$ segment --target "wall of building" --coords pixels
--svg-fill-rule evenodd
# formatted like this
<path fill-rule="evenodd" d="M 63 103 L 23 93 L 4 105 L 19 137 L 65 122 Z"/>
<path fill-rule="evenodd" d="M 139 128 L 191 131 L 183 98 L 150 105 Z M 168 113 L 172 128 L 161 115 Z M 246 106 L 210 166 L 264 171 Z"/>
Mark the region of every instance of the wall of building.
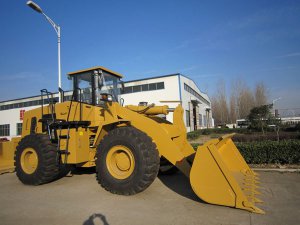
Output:
<path fill-rule="evenodd" d="M 134 86 L 158 82 L 164 82 L 164 89 L 160 90 L 131 93 L 122 95 L 122 98 L 124 98 L 125 105 L 137 105 L 141 102 L 148 102 L 148 104 L 154 103 L 156 105 L 167 105 L 171 108 L 175 108 L 180 103 L 184 109 L 184 121 L 186 125 L 188 131 L 192 131 L 198 129 L 214 126 L 213 120 L 211 115 L 211 111 L 210 100 L 206 94 L 200 91 L 194 81 L 182 75 L 178 74 L 167 76 L 150 79 L 133 81 L 125 83 L 125 87 L 130 86 Z M 173 122 L 173 113 L 169 113 L 166 118 L 168 121 Z"/>
<path fill-rule="evenodd" d="M 10 131 L 8 136 L 6 135 L 0 137 L 3 138 L 7 138 L 9 139 L 13 137 L 18 136 L 17 133 L 17 124 L 23 122 L 21 114 L 25 112 L 23 111 L 27 111 L 35 108 L 38 106 L 32 106 L 30 107 L 17 108 L 13 109 L 0 111 L 0 125 L 4 125 L 9 124 Z"/>
<path fill-rule="evenodd" d="M 171 108 L 177 107 L 180 102 L 179 86 L 178 75 L 163 77 L 159 78 L 143 80 L 134 81 L 125 83 L 125 87 L 132 86 L 164 82 L 164 89 L 149 91 L 144 91 L 132 93 L 124 94 L 121 96 L 124 100 L 124 105 L 137 105 L 141 102 L 146 102 L 150 104 L 154 103 L 157 106 L 167 105 Z M 167 121 L 173 122 L 173 113 L 169 113 L 166 117 Z"/>
<path fill-rule="evenodd" d="M 125 83 L 125 89 L 130 91 L 132 86 L 132 93 L 127 93 L 120 95 L 124 100 L 124 105 L 137 105 L 141 102 L 147 102 L 149 105 L 153 103 L 157 106 L 167 105 L 171 108 L 176 108 L 178 104 L 182 104 L 184 111 L 184 121 L 188 131 L 214 126 L 211 116 L 210 105 L 210 101 L 207 95 L 201 92 L 193 80 L 179 74 L 174 74 L 165 76 L 131 81 Z M 17 124 L 22 122 L 20 115 L 20 111 L 27 111 L 41 106 L 41 100 L 40 96 L 32 97 L 1 102 L 0 103 L 0 125 L 10 124 L 10 136 L 4 136 L 0 134 L 0 138 L 6 137 L 10 138 L 17 135 Z M 171 112 L 165 117 L 168 121 L 173 122 L 173 113 Z M 66 95 L 71 95 L 71 92 L 67 92 Z M 54 97 L 59 97 L 56 93 Z"/>
<path fill-rule="evenodd" d="M 211 109 L 210 100 L 208 96 L 204 93 L 200 91 L 200 90 L 193 80 L 181 75 L 180 78 L 181 93 L 182 99 L 182 104 L 185 111 L 184 115 L 185 121 L 188 131 L 192 131 L 195 130 L 215 126 L 211 114 Z M 190 121 L 190 123 L 187 122 L 188 118 Z"/>
<path fill-rule="evenodd" d="M 6 138 L 10 139 L 14 137 L 18 136 L 17 129 L 18 124 L 22 123 L 23 122 L 22 118 L 25 111 L 30 111 L 28 110 L 34 109 L 41 106 L 41 97 L 39 96 L 34 96 L 32 97 L 24 98 L 5 101 L 4 102 L 0 102 L 0 138 Z M 3 125 L 6 125 L 9 124 L 9 135 L 3 135 Z M 52 97 L 58 99 L 58 94 L 56 94 Z M 44 97 L 44 101 L 46 100 Z"/>

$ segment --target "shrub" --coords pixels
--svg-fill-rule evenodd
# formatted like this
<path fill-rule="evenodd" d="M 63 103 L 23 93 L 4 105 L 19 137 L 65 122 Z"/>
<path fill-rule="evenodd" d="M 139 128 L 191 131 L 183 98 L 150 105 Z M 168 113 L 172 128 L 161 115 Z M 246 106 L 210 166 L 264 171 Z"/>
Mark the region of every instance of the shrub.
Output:
<path fill-rule="evenodd" d="M 196 150 L 197 150 L 197 147 L 201 144 L 195 143 L 190 143 L 192 147 Z"/>
<path fill-rule="evenodd" d="M 221 134 L 238 133 L 243 133 L 243 134 L 251 132 L 247 129 L 243 128 L 236 128 L 232 129 L 226 128 L 209 128 L 207 129 L 203 129 L 194 131 L 187 133 L 187 138 L 191 140 L 194 139 L 198 138 L 201 135 L 209 135 L 213 133 L 216 134 Z"/>
<path fill-rule="evenodd" d="M 300 140 L 285 140 L 280 142 L 276 141 L 265 141 L 245 143 L 236 143 L 237 146 L 247 163 L 257 164 L 266 163 L 294 164 L 300 164 Z"/>
<path fill-rule="evenodd" d="M 285 140 L 280 142 L 276 141 L 264 141 L 256 142 L 240 143 L 236 143 L 237 147 L 247 163 L 254 164 L 266 164 L 270 163 L 291 164 L 300 164 L 300 140 Z M 192 144 L 195 150 L 199 144 Z"/>
<path fill-rule="evenodd" d="M 297 124 L 293 125 L 289 125 L 283 126 L 282 130 L 289 132 L 300 132 L 300 123 L 298 122 Z"/>
<path fill-rule="evenodd" d="M 265 135 L 263 135 L 260 133 L 248 134 L 250 135 L 237 134 L 233 137 L 233 141 L 236 142 L 245 142 L 262 141 L 266 141 L 268 140 L 273 141 L 277 141 L 277 134 L 273 132 L 271 133 L 265 133 Z M 279 140 L 300 139 L 300 134 L 295 132 L 280 132 L 279 135 Z"/>

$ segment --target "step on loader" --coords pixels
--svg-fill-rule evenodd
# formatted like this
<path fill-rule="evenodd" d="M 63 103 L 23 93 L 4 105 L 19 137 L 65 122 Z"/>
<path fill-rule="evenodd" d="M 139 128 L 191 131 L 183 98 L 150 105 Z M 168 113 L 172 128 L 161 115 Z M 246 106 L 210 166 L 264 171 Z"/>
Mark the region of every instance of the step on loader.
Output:
<path fill-rule="evenodd" d="M 265 213 L 255 205 L 262 201 L 257 198 L 258 175 L 251 170 L 232 141 L 230 135 L 209 141 L 195 151 L 187 141 L 185 125 L 183 121 L 183 108 L 179 104 L 174 110 L 164 106 L 147 105 L 137 106 L 129 105 L 125 107 L 119 93 L 124 88 L 121 81 L 122 75 L 102 67 L 96 67 L 67 74 L 73 82 L 73 96 L 65 96 L 64 92 L 59 90 L 63 101 L 58 104 L 52 94 L 45 89 L 41 90 L 41 107 L 25 112 L 21 137 L 0 143 L 0 170 L 6 172 L 15 169 L 17 177 L 25 184 L 32 185 L 44 184 L 55 180 L 67 174 L 72 167 L 96 167 L 96 177 L 99 184 L 108 191 L 116 194 L 131 195 L 138 193 L 146 189 L 156 179 L 162 161 L 176 167 L 189 178 L 191 187 L 199 198 L 209 203 L 233 207 L 256 213 Z M 166 114 L 173 112 L 173 124 L 157 115 Z"/>

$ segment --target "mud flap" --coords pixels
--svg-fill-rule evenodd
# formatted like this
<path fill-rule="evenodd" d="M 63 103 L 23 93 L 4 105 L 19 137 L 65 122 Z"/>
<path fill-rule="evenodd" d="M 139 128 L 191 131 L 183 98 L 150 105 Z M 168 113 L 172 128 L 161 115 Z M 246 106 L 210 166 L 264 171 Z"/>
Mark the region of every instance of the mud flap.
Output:
<path fill-rule="evenodd" d="M 16 146 L 18 143 L 20 139 L 21 138 L 15 138 L 10 141 L 0 142 L 0 174 L 11 172 L 14 172 L 15 168 L 14 163 L 14 154 Z"/>
<path fill-rule="evenodd" d="M 193 163 L 190 174 L 190 182 L 193 189 L 199 198 L 209 203 L 228 206 L 242 209 L 257 213 L 264 214 L 264 211 L 255 206 L 255 203 L 262 202 L 262 201 L 255 197 L 260 193 L 257 191 L 258 175 L 251 170 L 231 139 L 233 135 L 226 135 L 219 139 L 215 139 L 208 142 L 203 145 L 198 147 Z"/>

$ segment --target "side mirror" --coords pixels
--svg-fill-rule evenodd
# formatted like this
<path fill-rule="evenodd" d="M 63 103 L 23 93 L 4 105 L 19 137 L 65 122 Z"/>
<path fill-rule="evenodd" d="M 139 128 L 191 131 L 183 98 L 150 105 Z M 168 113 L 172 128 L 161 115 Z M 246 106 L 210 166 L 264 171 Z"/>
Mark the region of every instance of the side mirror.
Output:
<path fill-rule="evenodd" d="M 113 98 L 111 94 L 104 93 L 100 95 L 100 100 L 107 102 L 112 102 L 113 100 Z"/>

